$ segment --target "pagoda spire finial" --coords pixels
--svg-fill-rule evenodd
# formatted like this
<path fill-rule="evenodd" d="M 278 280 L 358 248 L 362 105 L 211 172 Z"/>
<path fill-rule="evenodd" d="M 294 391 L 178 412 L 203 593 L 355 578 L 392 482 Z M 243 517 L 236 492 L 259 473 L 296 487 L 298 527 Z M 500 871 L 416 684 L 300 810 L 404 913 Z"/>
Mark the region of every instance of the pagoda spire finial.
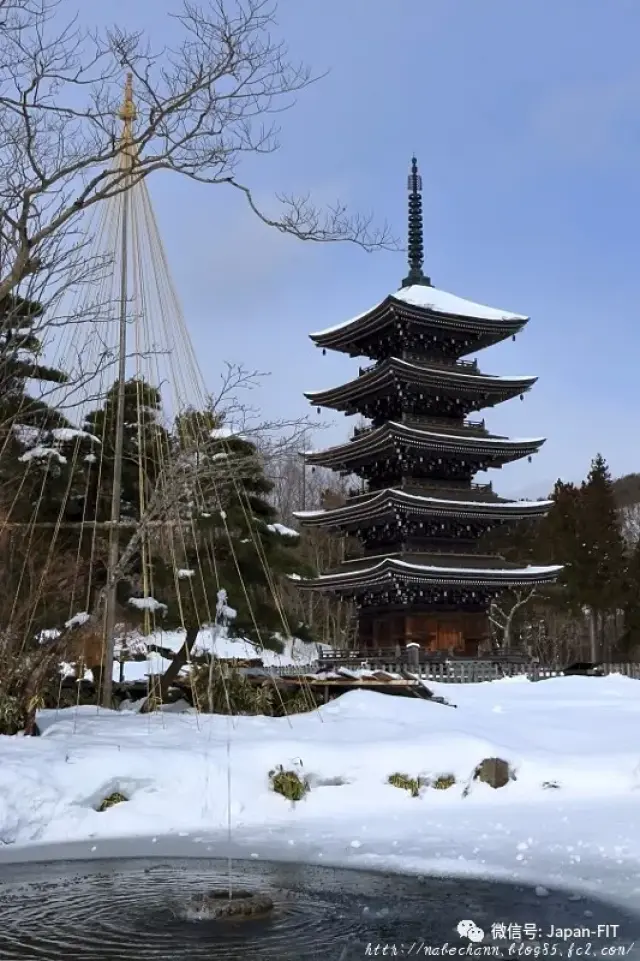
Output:
<path fill-rule="evenodd" d="M 417 159 L 414 155 L 411 164 L 411 171 L 408 178 L 409 199 L 408 204 L 408 253 L 409 271 L 408 275 L 402 282 L 402 287 L 417 285 L 431 286 L 431 280 L 423 272 L 424 253 L 423 240 L 422 189 L 422 179 L 418 171 Z"/>

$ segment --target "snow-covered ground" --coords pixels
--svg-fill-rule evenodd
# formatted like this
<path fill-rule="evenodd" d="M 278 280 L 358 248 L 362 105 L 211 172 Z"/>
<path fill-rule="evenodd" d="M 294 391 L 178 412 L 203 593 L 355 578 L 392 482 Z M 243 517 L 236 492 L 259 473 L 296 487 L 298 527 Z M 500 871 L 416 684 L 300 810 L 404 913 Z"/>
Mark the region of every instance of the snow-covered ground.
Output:
<path fill-rule="evenodd" d="M 640 682 L 615 675 L 604 678 L 558 678 L 534 683 L 520 677 L 482 684 L 429 685 L 457 707 L 360 691 L 352 692 L 312 713 L 285 718 L 204 716 L 172 712 L 147 716 L 82 707 L 40 714 L 41 738 L 0 737 L 0 843 L 20 847 L 34 842 L 85 841 L 88 857 L 107 856 L 110 838 L 184 835 L 185 844 L 222 857 L 230 849 L 247 857 L 297 859 L 327 864 L 519 878 L 595 894 L 636 907 L 640 894 Z M 304 800 L 293 805 L 271 790 L 267 772 L 281 763 L 287 768 L 300 763 L 312 786 Z M 467 797 L 461 795 L 479 761 L 492 755 L 506 759 L 515 769 L 517 779 L 498 790 L 474 781 Z M 417 799 L 385 782 L 397 770 L 412 776 L 454 773 L 458 783 L 448 790 L 425 789 Z M 93 807 L 115 789 L 130 799 L 99 814 Z"/>

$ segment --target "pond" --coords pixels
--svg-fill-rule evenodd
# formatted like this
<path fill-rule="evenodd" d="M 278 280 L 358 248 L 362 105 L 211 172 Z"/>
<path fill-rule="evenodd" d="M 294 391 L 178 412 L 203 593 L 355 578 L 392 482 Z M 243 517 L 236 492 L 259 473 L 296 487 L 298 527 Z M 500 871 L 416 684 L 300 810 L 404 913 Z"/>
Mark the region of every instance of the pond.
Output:
<path fill-rule="evenodd" d="M 224 890 L 229 881 L 228 866 L 222 859 L 173 858 L 115 859 L 0 865 L 0 958 L 4 961 L 200 961 L 282 961 L 310 959 L 338 961 L 369 957 L 435 957 L 443 944 L 466 949 L 462 956 L 526 957 L 545 956 L 544 942 L 558 946 L 546 956 L 569 957 L 569 944 L 574 943 L 573 957 L 602 956 L 601 947 L 622 947 L 636 940 L 638 946 L 613 956 L 640 957 L 640 920 L 619 909 L 588 898 L 573 901 L 566 892 L 548 892 L 548 897 L 526 887 L 468 879 L 421 878 L 285 863 L 246 861 L 231 864 L 232 885 L 269 894 L 275 906 L 269 919 L 234 922 L 183 920 L 184 905 L 192 898 L 210 890 Z M 473 941 L 459 934 L 456 926 L 465 919 L 484 931 L 484 938 Z M 511 939 L 493 939 L 492 925 L 521 925 L 511 929 Z M 578 935 L 549 936 L 552 929 L 583 929 Z"/>

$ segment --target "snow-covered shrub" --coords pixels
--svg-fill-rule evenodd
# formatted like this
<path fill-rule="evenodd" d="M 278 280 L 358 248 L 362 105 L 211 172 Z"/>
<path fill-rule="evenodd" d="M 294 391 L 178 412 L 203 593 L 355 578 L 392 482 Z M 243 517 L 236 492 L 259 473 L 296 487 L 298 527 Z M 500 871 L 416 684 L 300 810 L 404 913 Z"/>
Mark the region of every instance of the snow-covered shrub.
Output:
<path fill-rule="evenodd" d="M 309 783 L 307 779 L 294 770 L 286 770 L 280 764 L 277 768 L 269 772 L 269 777 L 273 790 L 289 800 L 294 802 L 302 799 L 310 789 Z"/>

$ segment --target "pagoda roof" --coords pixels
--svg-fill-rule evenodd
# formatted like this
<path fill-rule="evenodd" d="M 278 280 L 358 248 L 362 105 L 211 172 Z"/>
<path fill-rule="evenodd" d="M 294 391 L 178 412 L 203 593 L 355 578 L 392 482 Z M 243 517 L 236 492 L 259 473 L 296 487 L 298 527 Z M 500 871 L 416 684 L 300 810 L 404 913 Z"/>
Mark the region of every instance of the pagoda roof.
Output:
<path fill-rule="evenodd" d="M 420 495 L 397 489 L 390 488 L 362 495 L 337 508 L 293 512 L 295 517 L 305 526 L 328 527 L 340 527 L 359 523 L 367 519 L 382 519 L 401 510 L 408 515 L 433 516 L 454 516 L 472 519 L 512 519 L 517 520 L 544 515 L 552 505 L 552 501 L 495 501 L 487 502 L 454 500 Z"/>
<path fill-rule="evenodd" d="M 506 377 L 459 370 L 446 366 L 432 366 L 427 363 L 421 364 L 395 357 L 391 357 L 371 367 L 352 380 L 340 386 L 319 391 L 305 392 L 305 397 L 315 405 L 338 409 L 353 405 L 359 398 L 377 389 L 388 389 L 396 381 L 458 393 L 461 389 L 477 395 L 493 395 L 496 400 L 505 400 L 528 391 L 537 380 L 536 376 L 526 375 Z"/>
<path fill-rule="evenodd" d="M 311 339 L 319 346 L 337 349 L 344 348 L 354 340 L 388 326 L 399 314 L 411 321 L 428 326 L 453 329 L 458 331 L 466 329 L 476 334 L 485 335 L 486 344 L 494 343 L 521 330 L 527 324 L 529 317 L 479 304 L 425 284 L 414 284 L 400 289 L 368 310 L 347 321 L 310 335 Z"/>
<path fill-rule="evenodd" d="M 438 451 L 443 453 L 484 455 L 498 462 L 508 462 L 537 452 L 544 442 L 545 438 L 525 439 L 512 439 L 494 436 L 474 435 L 470 433 L 446 434 L 409 426 L 401 423 L 390 421 L 379 427 L 366 430 L 346 443 L 320 451 L 306 452 L 306 459 L 309 464 L 337 469 L 347 469 L 359 460 L 382 456 L 387 452 L 395 454 L 399 443 L 411 448 Z"/>
<path fill-rule="evenodd" d="M 297 586 L 303 589 L 324 590 L 329 592 L 346 593 L 363 591 L 378 588 L 383 589 L 390 584 L 430 584 L 448 586 L 492 586 L 520 586 L 552 583 L 563 569 L 561 565 L 545 566 L 528 566 L 524 568 L 465 568 L 427 565 L 394 557 L 386 557 L 375 562 L 352 569 L 319 575 L 314 578 L 296 580 Z"/>

